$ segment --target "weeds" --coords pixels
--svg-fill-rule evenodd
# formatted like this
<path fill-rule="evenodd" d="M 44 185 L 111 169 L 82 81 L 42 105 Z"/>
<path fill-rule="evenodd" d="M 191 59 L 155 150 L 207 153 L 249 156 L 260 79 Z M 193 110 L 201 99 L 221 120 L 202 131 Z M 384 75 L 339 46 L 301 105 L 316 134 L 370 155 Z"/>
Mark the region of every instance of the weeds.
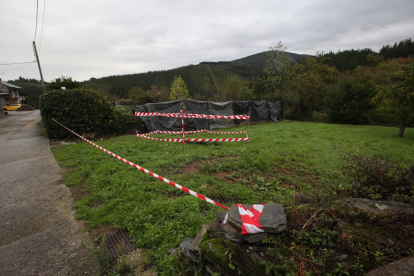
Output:
<path fill-rule="evenodd" d="M 402 230 L 397 236 L 395 232 L 402 222 L 411 229 L 413 225 L 413 214 L 392 215 L 388 214 L 377 214 L 374 218 L 371 213 L 353 208 L 346 209 L 341 205 L 331 204 L 327 207 L 313 205 L 301 206 L 291 206 L 286 208 L 289 222 L 288 230 L 264 241 L 268 244 L 267 257 L 267 275 L 361 275 L 373 269 L 410 255 L 410 251 L 405 248 L 414 248 L 414 239 L 412 234 Z"/>
<path fill-rule="evenodd" d="M 345 177 L 347 187 L 339 193 L 350 197 L 369 198 L 375 200 L 395 200 L 410 203 L 414 203 L 414 164 L 409 160 L 404 164 L 401 162 L 395 162 L 387 158 L 382 157 L 377 154 L 371 157 L 367 156 L 362 153 L 358 155 L 347 152 L 338 151 L 344 160 L 346 165 L 343 169 L 343 174 Z"/>
<path fill-rule="evenodd" d="M 128 275 L 128 273 L 132 272 L 132 268 L 130 264 L 126 261 L 126 252 L 125 248 L 120 247 L 117 252 L 119 257 L 117 258 L 117 262 L 113 265 L 111 261 L 110 257 L 107 251 L 107 242 L 106 237 L 103 237 L 99 243 L 95 244 L 95 246 L 92 250 L 93 255 L 94 255 L 98 265 L 99 269 L 99 276 L 121 276 Z"/>

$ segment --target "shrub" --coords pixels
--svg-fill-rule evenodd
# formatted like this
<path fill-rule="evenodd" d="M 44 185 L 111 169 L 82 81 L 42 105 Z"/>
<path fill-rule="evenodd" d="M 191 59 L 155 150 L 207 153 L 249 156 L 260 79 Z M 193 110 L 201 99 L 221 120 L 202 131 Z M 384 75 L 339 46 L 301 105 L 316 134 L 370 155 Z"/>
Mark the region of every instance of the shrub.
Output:
<path fill-rule="evenodd" d="M 372 157 L 368 157 L 362 154 L 360 155 L 338 152 L 344 159 L 346 165 L 343 170 L 347 185 L 344 191 L 338 193 L 345 196 L 365 198 L 369 198 L 375 200 L 395 200 L 410 203 L 414 203 L 414 164 L 409 161 L 405 162 L 408 164 L 397 163 L 387 158 L 376 155 Z"/>
<path fill-rule="evenodd" d="M 72 90 L 60 90 L 52 91 L 40 97 L 40 108 L 42 119 L 42 123 L 49 138 L 55 138 L 59 139 L 71 136 L 70 132 L 63 128 L 51 119 L 54 118 L 61 123 L 78 134 L 87 133 L 101 134 L 120 133 L 126 133 L 139 119 L 133 116 L 131 111 L 130 115 L 120 111 L 114 111 L 104 98 L 96 92 L 92 90 L 82 89 L 74 89 Z"/>
<path fill-rule="evenodd" d="M 104 126 L 105 133 L 109 133 L 120 134 L 129 132 L 133 132 L 133 128 L 137 127 L 140 129 L 145 128 L 145 125 L 142 120 L 138 117 L 134 116 L 131 107 L 123 106 L 119 106 L 114 108 L 113 109 L 113 113 L 111 118 L 108 123 Z"/>

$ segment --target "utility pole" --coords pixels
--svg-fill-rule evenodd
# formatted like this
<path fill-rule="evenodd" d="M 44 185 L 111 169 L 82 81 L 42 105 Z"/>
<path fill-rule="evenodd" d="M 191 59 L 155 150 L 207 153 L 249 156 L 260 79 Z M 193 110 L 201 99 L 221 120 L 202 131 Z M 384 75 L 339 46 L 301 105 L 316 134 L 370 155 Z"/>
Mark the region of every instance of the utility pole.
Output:
<path fill-rule="evenodd" d="M 41 78 L 42 86 L 43 90 L 43 94 L 47 93 L 46 92 L 45 85 L 42 72 L 40 64 L 38 55 L 36 45 L 34 40 L 33 42 L 33 47 L 34 51 L 38 66 Z"/>

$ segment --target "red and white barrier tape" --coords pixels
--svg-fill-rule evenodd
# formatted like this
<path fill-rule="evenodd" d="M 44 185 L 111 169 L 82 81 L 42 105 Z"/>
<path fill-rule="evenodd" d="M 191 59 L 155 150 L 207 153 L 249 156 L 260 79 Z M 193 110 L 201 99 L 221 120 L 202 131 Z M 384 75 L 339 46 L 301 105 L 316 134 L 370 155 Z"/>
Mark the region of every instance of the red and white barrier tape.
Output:
<path fill-rule="evenodd" d="M 182 134 L 182 131 L 160 131 L 157 133 L 162 134 Z M 151 135 L 147 133 L 146 133 L 145 135 Z"/>
<path fill-rule="evenodd" d="M 182 139 L 162 139 L 150 137 L 142 134 L 137 134 L 137 137 L 140 137 L 152 140 L 160 141 L 169 142 L 182 142 Z"/>
<path fill-rule="evenodd" d="M 203 130 L 189 131 L 184 131 L 185 134 L 191 134 L 205 132 L 209 133 L 224 134 L 237 134 L 246 133 L 246 131 L 234 132 L 223 132 L 211 131 L 204 129 Z M 158 131 L 160 130 L 149 133 L 145 133 L 145 135 L 160 134 L 182 134 L 182 131 Z"/>
<path fill-rule="evenodd" d="M 187 138 L 186 141 L 201 142 L 230 142 L 243 141 L 247 141 L 250 139 L 248 138 L 235 138 L 217 139 L 199 139 L 191 138 L 193 139 Z"/>
<path fill-rule="evenodd" d="M 245 138 L 230 138 L 214 139 L 210 139 L 198 138 L 200 139 L 194 138 L 187 138 L 183 139 L 186 141 L 197 142 L 228 142 L 245 141 L 249 141 L 249 138 L 247 137 Z M 162 139 L 150 137 L 142 134 L 137 134 L 137 137 L 140 137 L 152 140 L 168 142 L 182 142 L 182 139 Z"/>
<path fill-rule="evenodd" d="M 168 142 L 181 142 L 185 141 L 198 142 L 228 142 L 245 141 L 249 141 L 249 139 L 248 135 L 246 131 L 236 132 L 218 132 L 205 130 L 197 131 L 198 132 L 203 132 L 205 131 L 209 133 L 229 134 L 238 133 L 244 133 L 246 134 L 246 138 L 223 138 L 219 139 L 209 138 L 211 139 L 205 138 L 184 138 L 184 134 L 182 139 L 162 139 L 150 137 L 148 135 L 156 133 L 166 133 L 168 132 L 156 131 L 146 134 L 136 134 L 137 137 L 140 137 L 152 140 Z M 182 132 L 172 132 L 175 134 L 182 134 Z"/>
<path fill-rule="evenodd" d="M 231 115 L 227 116 L 217 115 L 195 114 L 194 114 L 184 113 L 184 118 L 189 118 L 210 119 L 231 119 L 248 120 L 251 118 L 250 117 L 246 115 Z M 176 118 L 182 118 L 183 114 L 181 113 L 160 113 L 156 112 L 152 113 L 144 112 L 135 112 L 135 116 L 160 116 Z"/>
<path fill-rule="evenodd" d="M 182 116 L 182 140 L 183 144 L 186 144 L 185 141 L 184 124 L 184 114 L 185 116 L 184 110 L 181 110 Z"/>
<path fill-rule="evenodd" d="M 242 220 L 242 230 L 241 235 L 248 234 L 253 234 L 257 233 L 264 232 L 260 223 L 259 222 L 265 204 L 256 204 L 252 206 L 250 210 L 247 210 L 244 206 L 240 204 L 236 204 L 237 208 L 238 206 L 240 216 Z"/>
<path fill-rule="evenodd" d="M 145 133 L 145 135 L 150 135 L 160 133 L 160 130 L 157 130 L 149 133 Z"/>
<path fill-rule="evenodd" d="M 131 166 L 144 172 L 181 190 L 196 197 L 212 204 L 216 205 L 225 209 L 229 209 L 229 208 L 218 203 L 202 195 L 197 193 L 169 180 L 149 171 L 146 169 L 139 166 L 103 148 L 97 145 L 78 134 L 63 125 L 59 122 L 53 118 L 51 119 L 83 140 L 110 155 L 118 159 Z"/>
<path fill-rule="evenodd" d="M 223 134 L 234 134 L 247 133 L 246 131 L 234 132 L 222 132 L 212 131 L 206 130 L 207 133 Z"/>

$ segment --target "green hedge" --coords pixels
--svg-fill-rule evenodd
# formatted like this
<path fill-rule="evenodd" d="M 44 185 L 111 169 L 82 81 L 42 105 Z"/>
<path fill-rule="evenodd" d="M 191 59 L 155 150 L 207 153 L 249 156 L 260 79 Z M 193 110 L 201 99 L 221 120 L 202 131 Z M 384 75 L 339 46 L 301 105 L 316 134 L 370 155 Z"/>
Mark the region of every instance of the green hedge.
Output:
<path fill-rule="evenodd" d="M 123 110 L 114 110 L 100 94 L 92 90 L 82 89 L 75 89 L 71 90 L 60 90 L 52 91 L 40 97 L 40 104 L 39 108 L 41 113 L 42 123 L 49 138 L 55 138 L 59 139 L 66 138 L 72 135 L 71 133 L 53 121 L 52 117 L 67 127 L 79 134 L 88 133 L 93 133 L 98 135 L 107 134 L 121 134 L 132 130 L 136 124 L 142 124 L 141 120 L 133 115 L 132 111 L 126 112 Z"/>

